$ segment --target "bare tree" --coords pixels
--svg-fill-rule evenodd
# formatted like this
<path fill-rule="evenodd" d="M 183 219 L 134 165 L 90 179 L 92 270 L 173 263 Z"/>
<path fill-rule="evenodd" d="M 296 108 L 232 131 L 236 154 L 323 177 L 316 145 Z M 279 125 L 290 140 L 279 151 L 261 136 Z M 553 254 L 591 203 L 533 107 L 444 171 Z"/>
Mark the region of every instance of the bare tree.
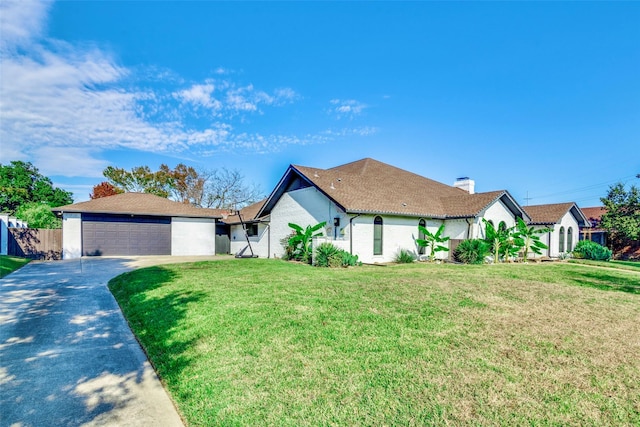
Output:
<path fill-rule="evenodd" d="M 211 172 L 204 187 L 204 196 L 202 200 L 202 206 L 209 208 L 218 208 L 239 209 L 257 201 L 262 197 L 262 192 L 258 185 L 245 183 L 243 175 L 237 170 L 231 170 L 223 168 Z"/>

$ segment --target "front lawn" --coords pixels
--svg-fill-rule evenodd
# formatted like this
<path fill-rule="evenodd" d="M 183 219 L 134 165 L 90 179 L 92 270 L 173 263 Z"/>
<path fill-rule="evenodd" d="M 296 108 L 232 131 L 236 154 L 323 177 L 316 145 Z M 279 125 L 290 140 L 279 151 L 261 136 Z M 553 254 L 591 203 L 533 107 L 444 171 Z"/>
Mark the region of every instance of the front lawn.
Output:
<path fill-rule="evenodd" d="M 0 255 L 0 278 L 1 278 L 18 269 L 30 262 L 30 259 L 16 257 L 3 255 Z"/>
<path fill-rule="evenodd" d="M 588 265 L 603 267 L 614 268 L 640 272 L 640 261 L 626 261 L 618 260 L 604 261 L 600 261 L 580 259 L 572 259 L 568 262 L 574 263 Z"/>
<path fill-rule="evenodd" d="M 554 425 L 640 425 L 640 274 L 625 271 L 607 270 L 566 263 L 467 266 L 422 264 L 342 269 L 322 269 L 275 260 L 254 259 L 217 261 L 148 268 L 114 278 L 109 285 L 188 425 Z"/>

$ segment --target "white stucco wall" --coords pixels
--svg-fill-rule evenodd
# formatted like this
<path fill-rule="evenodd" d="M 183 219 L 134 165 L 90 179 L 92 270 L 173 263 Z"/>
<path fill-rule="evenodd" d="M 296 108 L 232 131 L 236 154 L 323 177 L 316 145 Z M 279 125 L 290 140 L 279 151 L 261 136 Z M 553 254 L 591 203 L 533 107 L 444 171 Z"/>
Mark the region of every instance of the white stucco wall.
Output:
<path fill-rule="evenodd" d="M 82 255 L 82 230 L 81 213 L 63 213 L 63 219 L 62 223 L 63 233 L 63 259 L 71 259 L 80 258 Z"/>
<path fill-rule="evenodd" d="M 270 243 L 269 228 L 269 224 L 263 223 L 258 223 L 258 234 L 254 236 L 249 236 L 249 239 L 253 253 L 261 258 L 267 258 L 271 256 L 269 249 Z M 247 246 L 247 242 L 242 225 L 232 225 L 230 228 L 230 253 L 235 254 L 239 252 Z M 247 255 L 251 253 L 248 249 L 243 253 Z"/>
<path fill-rule="evenodd" d="M 8 251 L 8 232 L 9 214 L 0 214 L 0 255 L 7 255 Z"/>
<path fill-rule="evenodd" d="M 189 218 L 173 217 L 171 220 L 171 254 L 175 256 L 196 255 L 215 255 L 215 219 L 205 218 Z"/>
<path fill-rule="evenodd" d="M 516 224 L 516 220 L 511 211 L 499 200 L 495 200 L 490 206 L 486 208 L 484 212 L 481 212 L 475 220 L 472 229 L 472 238 L 477 238 L 484 239 L 486 235 L 485 232 L 485 226 L 482 217 L 488 221 L 492 221 L 495 227 L 498 227 L 501 221 L 504 221 L 507 227 L 511 227 Z"/>
<path fill-rule="evenodd" d="M 331 201 L 314 187 L 310 187 L 293 191 L 283 194 L 272 210 L 270 226 L 271 230 L 271 256 L 277 258 L 283 256 L 284 248 L 279 241 L 289 236 L 292 230 L 287 223 L 294 223 L 304 228 L 309 225 L 315 225 L 321 222 L 327 223 L 324 233 L 330 237 L 334 236 L 333 222 L 335 217 L 340 217 L 340 226 L 335 230 L 339 240 L 347 239 L 346 231 L 348 224 L 348 216 L 343 212 Z"/>
<path fill-rule="evenodd" d="M 549 256 L 553 258 L 559 257 L 561 252 L 559 246 L 560 238 L 560 233 L 562 226 L 564 229 L 564 250 L 562 252 L 567 253 L 571 251 L 578 242 L 579 236 L 579 226 L 577 221 L 569 211 L 561 218 L 560 222 L 554 225 L 551 235 L 551 242 L 549 245 Z M 572 246 L 569 251 L 567 247 L 568 241 L 568 235 L 569 228 L 571 228 L 572 240 Z"/>

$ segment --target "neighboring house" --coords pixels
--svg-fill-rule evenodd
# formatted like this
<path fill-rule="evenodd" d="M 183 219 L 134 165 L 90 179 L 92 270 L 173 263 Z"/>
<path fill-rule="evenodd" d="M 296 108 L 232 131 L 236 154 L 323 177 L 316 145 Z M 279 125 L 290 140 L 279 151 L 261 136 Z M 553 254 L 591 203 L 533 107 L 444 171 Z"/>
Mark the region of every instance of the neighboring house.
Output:
<path fill-rule="evenodd" d="M 605 207 L 589 207 L 587 208 L 581 208 L 584 215 L 590 222 L 590 227 L 580 227 L 580 240 L 591 240 L 605 247 L 607 243 L 607 231 L 600 227 L 602 217 L 607 211 Z"/>
<path fill-rule="evenodd" d="M 304 227 L 322 222 L 328 223 L 325 229 L 326 240 L 353 254 L 357 254 L 361 261 L 368 263 L 392 261 L 400 249 L 407 249 L 417 255 L 423 253 L 414 240 L 423 237 L 418 234 L 419 223 L 434 233 L 444 222 L 446 235 L 451 238 L 451 248 L 463 239 L 484 237 L 484 226 L 482 218 L 493 221 L 496 226 L 502 221 L 508 226 L 514 225 L 518 216 L 529 222 L 529 217 L 506 190 L 475 194 L 473 181 L 463 178 L 452 187 L 375 160 L 368 158 L 329 169 L 321 169 L 291 165 L 262 206 L 251 219 L 257 225 L 252 246 L 260 256 L 281 257 L 284 251 L 281 241 L 291 233 L 289 222 Z M 439 257 L 446 258 L 449 254 L 440 252 Z M 237 235 L 235 241 L 241 241 Z"/>
<path fill-rule="evenodd" d="M 540 241 L 549 247 L 542 255 L 552 258 L 557 258 L 562 254 L 571 252 L 575 246 L 579 239 L 579 231 L 581 227 L 589 227 L 590 223 L 583 213 L 573 201 L 567 203 L 551 204 L 528 206 L 523 207 L 531 219 L 528 224 L 540 228 L 549 228 L 550 231 L 540 236 Z"/>
<path fill-rule="evenodd" d="M 24 221 L 18 219 L 12 216 L 7 213 L 0 213 L 0 255 L 7 255 L 9 247 L 9 228 L 27 228 L 28 224 Z"/>
<path fill-rule="evenodd" d="M 214 255 L 215 249 L 216 219 L 222 218 L 222 211 L 215 209 L 202 209 L 149 194 L 139 193 L 125 193 L 55 208 L 51 210 L 63 218 L 63 258 L 68 259 L 88 255 Z"/>

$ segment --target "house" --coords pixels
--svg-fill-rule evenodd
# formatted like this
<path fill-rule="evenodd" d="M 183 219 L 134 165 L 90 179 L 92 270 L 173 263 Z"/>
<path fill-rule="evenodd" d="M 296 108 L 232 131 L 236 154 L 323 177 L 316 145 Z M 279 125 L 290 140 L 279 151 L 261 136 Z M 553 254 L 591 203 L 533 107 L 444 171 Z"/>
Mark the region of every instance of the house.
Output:
<path fill-rule="evenodd" d="M 342 249 L 359 256 L 360 260 L 367 263 L 388 262 L 393 260 L 400 249 L 406 249 L 417 255 L 424 253 L 414 240 L 423 237 L 418 234 L 418 224 L 434 232 L 445 223 L 445 235 L 451 237 L 450 246 L 451 250 L 463 239 L 484 237 L 483 217 L 497 224 L 503 222 L 508 226 L 514 225 L 518 216 L 529 222 L 529 217 L 508 192 L 503 190 L 475 194 L 473 181 L 467 178 L 459 180 L 453 187 L 372 159 L 367 158 L 328 169 L 290 165 L 270 195 L 251 219 L 252 248 L 261 256 L 281 257 L 284 251 L 282 243 L 291 232 L 289 222 L 304 226 L 326 222 L 325 239 Z M 442 252 L 438 255 L 443 258 L 451 255 Z"/>
<path fill-rule="evenodd" d="M 605 247 L 607 243 L 607 231 L 600 227 L 602 216 L 608 211 L 603 207 L 588 207 L 586 208 L 581 208 L 584 215 L 590 222 L 590 227 L 581 227 L 580 232 L 580 240 L 591 240 Z"/>
<path fill-rule="evenodd" d="M 63 260 L 88 255 L 214 255 L 215 251 L 216 220 L 222 218 L 222 211 L 215 209 L 202 209 L 149 194 L 139 193 L 125 193 L 59 207 L 51 210 L 63 218 Z"/>
<path fill-rule="evenodd" d="M 0 213 L 0 255 L 7 255 L 9 251 L 9 228 L 27 228 L 28 224 L 24 221 L 12 216 L 7 213 Z"/>
<path fill-rule="evenodd" d="M 560 257 L 561 255 L 572 251 L 579 239 L 580 232 L 580 228 L 589 227 L 590 225 L 589 221 L 575 203 L 571 202 L 566 203 L 550 204 L 527 206 L 523 208 L 532 220 L 527 223 L 540 229 L 547 228 L 551 230 L 540 237 L 542 243 L 546 244 L 548 248 L 543 256 L 554 258 Z"/>
<path fill-rule="evenodd" d="M 257 217 L 258 213 L 267 199 L 263 199 L 227 216 L 222 218 L 222 223 L 227 226 L 230 242 L 229 249 L 229 253 L 246 255 L 253 254 L 263 257 L 268 258 L 271 252 L 270 248 L 271 244 L 269 233 L 269 217 Z"/>

